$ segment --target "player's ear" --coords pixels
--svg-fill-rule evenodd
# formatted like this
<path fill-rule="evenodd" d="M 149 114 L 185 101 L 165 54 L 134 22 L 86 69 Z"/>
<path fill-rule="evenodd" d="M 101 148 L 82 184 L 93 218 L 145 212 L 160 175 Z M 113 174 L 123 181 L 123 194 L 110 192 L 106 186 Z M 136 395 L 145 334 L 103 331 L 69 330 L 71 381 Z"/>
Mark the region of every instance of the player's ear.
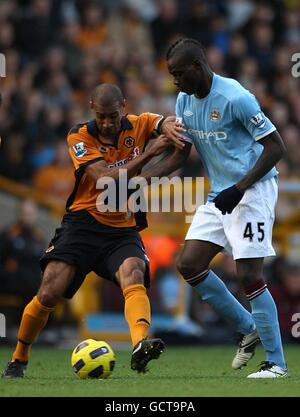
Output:
<path fill-rule="evenodd" d="M 94 110 L 94 105 L 92 100 L 90 100 L 90 109 L 93 110 Z"/>
<path fill-rule="evenodd" d="M 123 99 L 122 106 L 123 109 L 125 109 L 126 105 L 126 99 Z"/>

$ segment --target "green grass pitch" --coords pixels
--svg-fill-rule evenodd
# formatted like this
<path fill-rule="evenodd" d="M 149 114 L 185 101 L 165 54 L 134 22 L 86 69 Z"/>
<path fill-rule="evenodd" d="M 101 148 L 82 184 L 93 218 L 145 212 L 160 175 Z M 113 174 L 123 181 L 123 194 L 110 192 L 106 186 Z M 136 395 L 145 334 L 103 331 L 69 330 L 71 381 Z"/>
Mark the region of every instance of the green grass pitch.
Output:
<path fill-rule="evenodd" d="M 300 359 L 298 346 L 287 346 L 285 352 L 292 378 L 271 380 L 247 380 L 246 376 L 257 369 L 258 363 L 264 359 L 262 350 L 258 349 L 256 355 L 243 370 L 234 371 L 229 367 L 236 348 L 227 346 L 221 347 L 169 347 L 158 361 L 152 361 L 149 365 L 150 371 L 144 375 L 138 375 L 129 368 L 130 356 L 130 351 L 116 351 L 116 366 L 112 375 L 107 380 L 81 380 L 74 374 L 70 364 L 71 351 L 55 349 L 45 349 L 34 347 L 32 351 L 30 365 L 23 380 L 6 380 L 0 379 L 0 397 L 35 396 L 68 396 L 131 397 L 153 396 L 158 397 L 186 397 L 217 396 L 222 397 L 231 396 L 300 396 Z M 11 350 L 5 349 L 0 349 L 0 363 L 1 371 L 9 359 Z"/>

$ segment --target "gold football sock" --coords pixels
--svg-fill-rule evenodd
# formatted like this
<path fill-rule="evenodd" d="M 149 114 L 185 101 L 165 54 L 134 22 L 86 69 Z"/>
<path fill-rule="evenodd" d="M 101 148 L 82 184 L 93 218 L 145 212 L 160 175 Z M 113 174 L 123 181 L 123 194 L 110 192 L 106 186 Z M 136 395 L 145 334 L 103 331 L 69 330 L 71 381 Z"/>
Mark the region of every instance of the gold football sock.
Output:
<path fill-rule="evenodd" d="M 39 301 L 36 295 L 31 302 L 25 307 L 22 318 L 18 334 L 18 341 L 16 349 L 13 355 L 12 360 L 28 361 L 30 348 L 32 344 L 40 332 L 46 324 L 48 320 L 50 313 L 56 308 L 50 308 L 42 305 Z"/>
<path fill-rule="evenodd" d="M 133 347 L 141 340 L 147 337 L 150 324 L 151 316 L 150 304 L 149 299 L 146 292 L 146 288 L 141 284 L 135 284 L 131 285 L 123 290 L 123 294 L 125 299 L 125 317 L 128 323 L 130 331 L 132 342 Z"/>

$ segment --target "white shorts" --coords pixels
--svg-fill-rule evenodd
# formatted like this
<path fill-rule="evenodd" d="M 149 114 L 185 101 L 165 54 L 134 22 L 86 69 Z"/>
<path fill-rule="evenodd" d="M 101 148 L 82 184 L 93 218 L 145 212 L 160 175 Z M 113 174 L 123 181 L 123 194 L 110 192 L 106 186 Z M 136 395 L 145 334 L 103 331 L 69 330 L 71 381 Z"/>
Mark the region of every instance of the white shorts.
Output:
<path fill-rule="evenodd" d="M 208 241 L 223 247 L 226 252 L 233 256 L 234 259 L 267 257 L 276 255 L 272 243 L 272 231 L 275 215 L 275 210 L 278 194 L 277 178 L 273 178 L 267 180 L 258 182 L 246 191 L 242 199 L 232 213 L 224 215 L 216 208 L 213 202 L 208 202 L 198 208 L 186 236 L 186 240 L 199 240 Z"/>

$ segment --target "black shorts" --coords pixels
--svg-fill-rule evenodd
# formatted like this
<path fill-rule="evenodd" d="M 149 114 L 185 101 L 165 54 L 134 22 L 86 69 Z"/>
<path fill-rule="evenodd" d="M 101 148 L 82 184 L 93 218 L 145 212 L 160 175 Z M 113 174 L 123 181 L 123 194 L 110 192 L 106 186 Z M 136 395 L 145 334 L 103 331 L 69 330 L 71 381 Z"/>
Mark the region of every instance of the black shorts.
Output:
<path fill-rule="evenodd" d="M 92 271 L 103 278 L 117 283 L 115 274 L 126 258 L 131 257 L 136 257 L 142 259 L 146 264 L 146 268 L 144 280 L 145 287 L 150 287 L 149 260 L 145 253 L 143 244 L 139 234 L 135 228 L 117 228 L 108 226 L 100 223 L 91 215 L 86 211 L 65 213 L 60 227 L 56 229 L 55 236 L 51 241 L 47 250 L 40 260 L 40 265 L 43 272 L 49 261 L 54 260 L 59 260 L 76 266 L 76 273 L 73 281 L 64 293 L 64 298 L 72 298 L 80 287 L 88 273 Z"/>

